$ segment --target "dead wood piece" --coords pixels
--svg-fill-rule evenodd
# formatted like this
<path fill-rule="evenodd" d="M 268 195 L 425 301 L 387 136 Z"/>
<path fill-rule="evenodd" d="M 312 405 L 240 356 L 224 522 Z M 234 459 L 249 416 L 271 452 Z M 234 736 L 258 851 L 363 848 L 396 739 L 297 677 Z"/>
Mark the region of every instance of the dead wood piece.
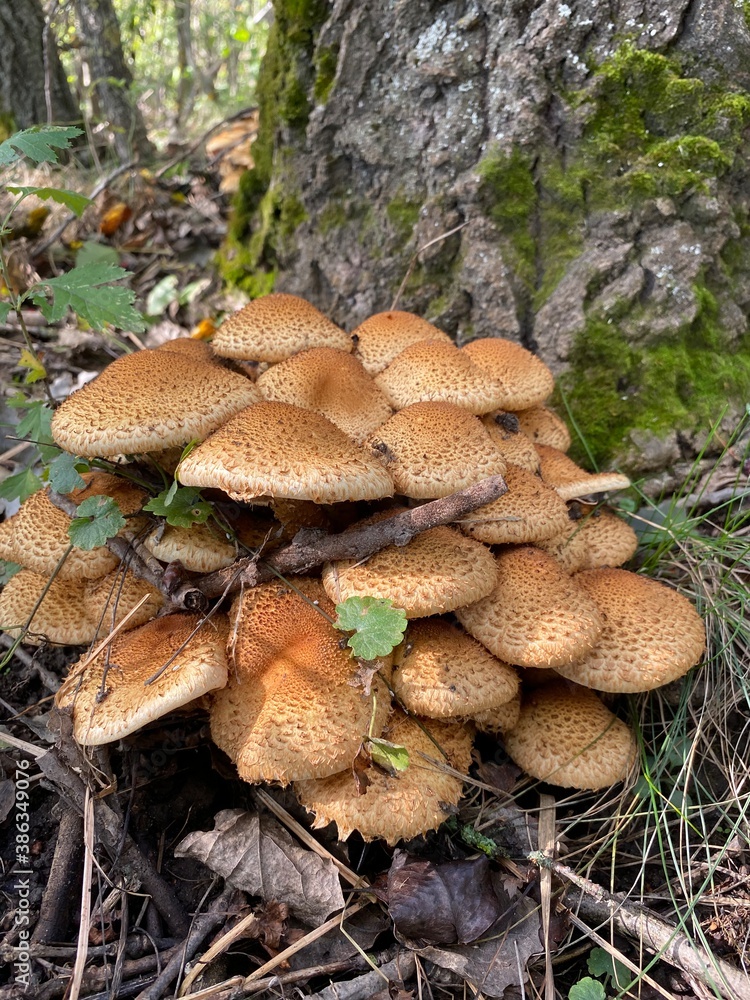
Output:
<path fill-rule="evenodd" d="M 150 954 L 136 959 L 126 960 L 123 964 L 123 983 L 120 996 L 131 996 L 136 991 L 128 988 L 135 977 L 145 977 L 137 984 L 140 989 L 149 984 L 146 976 L 155 971 L 172 957 L 174 949 L 160 955 Z M 96 1000 L 89 995 L 89 991 L 98 989 L 106 985 L 111 975 L 111 965 L 88 968 L 84 974 L 82 992 L 89 1000 Z M 69 981 L 62 973 L 61 977 L 37 987 L 34 1000 L 56 1000 L 64 996 Z M 109 1000 L 110 992 L 108 989 L 104 995 L 105 1000 Z"/>
<path fill-rule="evenodd" d="M 31 938 L 32 947 L 47 944 L 53 941 L 65 941 L 72 916 L 71 901 L 80 878 L 83 856 L 83 824 L 81 816 L 74 808 L 69 807 L 64 809 L 61 819 L 49 879 L 42 898 L 38 921 Z"/>
<path fill-rule="evenodd" d="M 617 931 L 636 941 L 647 950 L 730 1000 L 750 1000 L 750 983 L 745 973 L 702 948 L 684 933 L 653 912 L 629 900 L 621 894 L 611 894 L 602 887 L 580 876 L 571 869 L 538 851 L 529 855 L 529 859 L 540 867 L 549 869 L 559 877 L 578 888 L 579 894 L 569 889 L 563 898 L 564 903 L 591 922 L 612 923 Z"/>
<path fill-rule="evenodd" d="M 307 1000 L 366 1000 L 384 989 L 388 989 L 391 983 L 402 985 L 415 975 L 416 961 L 414 953 L 410 951 L 402 951 L 395 959 L 376 971 L 370 972 L 351 981 L 335 983 L 310 996 Z"/>
<path fill-rule="evenodd" d="M 231 900 L 236 891 L 233 887 L 225 886 L 222 892 L 212 903 L 207 912 L 195 916 L 191 927 L 184 944 L 177 949 L 164 968 L 151 985 L 137 995 L 136 1000 L 159 1000 L 168 986 L 178 977 L 185 963 L 193 957 L 207 937 L 226 920 Z"/>

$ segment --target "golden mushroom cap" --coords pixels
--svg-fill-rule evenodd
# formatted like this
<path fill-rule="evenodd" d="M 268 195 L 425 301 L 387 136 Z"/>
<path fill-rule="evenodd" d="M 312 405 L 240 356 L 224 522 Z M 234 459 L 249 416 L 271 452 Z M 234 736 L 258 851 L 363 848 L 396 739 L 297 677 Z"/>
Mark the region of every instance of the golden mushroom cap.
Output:
<path fill-rule="evenodd" d="M 333 627 L 321 611 L 332 618 L 336 611 L 317 580 L 294 579 L 295 591 L 273 582 L 252 588 L 235 598 L 230 615 L 233 624 L 229 656 L 234 665 L 227 687 L 216 693 L 211 712 L 211 729 L 214 742 L 234 760 L 240 777 L 249 782 L 269 780 L 285 783 L 303 778 L 322 777 L 350 767 L 371 724 L 378 735 L 390 712 L 390 699 L 384 684 L 377 677 L 368 696 L 353 683 L 358 664 L 341 645 L 342 633 Z"/>
<path fill-rule="evenodd" d="M 397 493 L 417 499 L 437 498 L 449 495 L 492 475 L 504 475 L 506 468 L 506 461 L 478 419 L 466 410 L 451 403 L 437 402 L 425 402 L 409 405 L 392 416 L 369 439 L 369 446 L 384 457 Z"/>
<path fill-rule="evenodd" d="M 392 776 L 372 767 L 367 773 L 370 783 L 361 795 L 350 770 L 321 779 L 295 782 L 295 792 L 301 804 L 309 811 L 315 813 L 315 828 L 321 827 L 332 821 L 336 822 L 340 839 L 345 840 L 356 829 L 366 841 L 382 838 L 391 846 L 403 839 L 408 840 L 437 827 L 452 813 L 462 794 L 462 780 L 443 768 L 446 763 L 455 770 L 467 774 L 471 758 L 472 731 L 464 725 L 407 717 L 398 709 L 393 715 L 384 734 L 385 739 L 408 749 L 410 766 Z"/>
<path fill-rule="evenodd" d="M 357 358 L 339 349 L 321 347 L 308 349 L 270 368 L 258 378 L 256 385 L 266 400 L 289 403 L 302 408 L 315 411 L 328 419 L 358 443 L 362 442 L 392 415 L 391 406 Z"/>
<path fill-rule="evenodd" d="M 143 350 L 122 357 L 111 363 L 101 374 L 68 397 L 53 414 L 51 429 L 55 442 L 66 451 L 81 456 L 110 457 L 122 454 L 138 454 L 183 445 L 194 439 L 200 440 L 233 415 L 261 397 L 253 385 L 242 376 L 214 365 L 197 361 L 177 353 L 157 350 Z"/>
<path fill-rule="evenodd" d="M 183 355 L 195 361 L 212 363 L 218 365 L 222 364 L 222 359 L 218 358 L 209 342 L 200 338 L 190 337 L 178 337 L 166 341 L 154 350 Z"/>
<path fill-rule="evenodd" d="M 29 626 L 29 633 L 23 641 L 37 645 L 45 638 L 50 642 L 62 645 L 81 645 L 89 642 L 94 636 L 97 627 L 84 607 L 85 580 L 55 580 L 49 585 L 49 575 L 41 575 L 23 568 L 7 582 L 0 593 L 0 628 L 14 638 L 20 637 L 24 626 L 48 584 L 48 589 Z"/>
<path fill-rule="evenodd" d="M 328 596 L 338 604 L 352 596 L 371 596 L 391 599 L 396 607 L 403 608 L 408 618 L 417 618 L 451 611 L 478 600 L 490 592 L 497 578 L 497 568 L 491 552 L 482 544 L 466 537 L 448 526 L 437 526 L 421 533 L 404 546 L 391 545 L 379 551 L 363 562 L 341 561 L 324 564 L 321 580 Z"/>
<path fill-rule="evenodd" d="M 145 581 L 138 578 L 131 572 L 124 572 L 119 567 L 100 579 L 88 581 L 84 590 L 83 606 L 88 616 L 95 622 L 97 627 L 91 639 L 105 635 L 128 617 L 123 629 L 128 630 L 136 628 L 152 619 L 164 605 L 164 599 L 162 594 Z"/>
<path fill-rule="evenodd" d="M 559 533 L 569 525 L 568 507 L 555 490 L 544 483 L 539 477 L 525 469 L 509 463 L 504 476 L 509 491 L 493 502 L 477 509 L 462 520 L 459 526 L 464 533 L 487 544 L 532 543 Z"/>
<path fill-rule="evenodd" d="M 71 667 L 70 674 L 56 695 L 55 704 L 59 709 L 72 709 L 75 739 L 83 745 L 101 745 L 126 737 L 144 726 L 226 684 L 227 678 L 226 644 L 228 631 L 226 616 L 217 614 L 207 621 L 197 614 L 172 614 L 155 619 L 133 631 L 118 636 L 92 660 L 84 657 Z M 145 683 L 165 667 L 160 676 L 150 684 Z"/>
<path fill-rule="evenodd" d="M 452 343 L 451 338 L 432 324 L 416 315 L 405 311 L 392 310 L 370 316 L 353 331 L 354 353 L 362 363 L 366 371 L 373 376 L 378 374 L 386 368 L 395 357 L 408 347 L 417 342 L 428 340 Z"/>
<path fill-rule="evenodd" d="M 177 477 L 184 485 L 219 488 L 234 499 L 245 501 L 265 496 L 314 501 L 320 503 L 381 498 L 393 494 L 392 479 L 377 458 L 357 445 L 342 431 L 321 415 L 286 403 L 262 402 L 249 407 L 227 422 L 183 459 L 177 470 Z"/>
<path fill-rule="evenodd" d="M 549 368 L 536 356 L 517 343 L 503 338 L 479 338 L 468 343 L 461 348 L 480 369 L 507 387 L 506 395 L 496 406 L 509 411 L 519 411 L 540 404 L 549 397 L 554 388 L 554 378 Z"/>
<path fill-rule="evenodd" d="M 540 444 L 553 447 L 564 452 L 571 446 L 571 438 L 569 430 L 565 423 L 554 411 L 543 405 L 537 405 L 516 413 L 521 431 L 536 445 Z"/>
<path fill-rule="evenodd" d="M 504 734 L 503 739 L 507 752 L 516 764 L 532 777 L 564 787 L 591 790 L 605 788 L 627 777 L 636 760 L 636 744 L 632 731 L 607 708 L 591 690 L 560 682 L 535 689 L 524 699 L 519 719 L 515 726 Z"/>
<path fill-rule="evenodd" d="M 613 511 L 601 506 L 575 520 L 570 520 L 561 532 L 547 539 L 536 541 L 537 545 L 554 556 L 569 573 L 576 573 L 581 570 L 605 567 L 617 567 L 628 561 L 637 552 L 638 540 L 635 530 Z"/>
<path fill-rule="evenodd" d="M 498 576 L 496 585 L 488 597 L 458 611 L 457 616 L 463 626 L 495 655 L 509 663 L 522 666 L 556 667 L 579 660 L 594 648 L 603 630 L 604 622 L 596 604 L 587 594 L 560 566 L 553 557 L 536 548 L 528 546 L 503 550 L 497 557 Z"/>
<path fill-rule="evenodd" d="M 449 622 L 438 619 L 415 620 L 410 624 L 403 644 L 395 653 L 392 687 L 396 696 L 409 712 L 431 718 L 473 717 L 475 713 L 507 703 L 517 695 L 519 687 L 518 674 L 512 667 L 494 657 L 483 645 Z"/>
<path fill-rule="evenodd" d="M 482 414 L 498 408 L 507 394 L 506 386 L 495 380 L 474 364 L 471 359 L 453 344 L 440 340 L 415 342 L 397 355 L 387 368 L 375 377 L 375 381 L 395 409 L 401 409 L 411 404 L 428 401 L 453 403 L 475 414 Z"/>
<path fill-rule="evenodd" d="M 513 728 L 517 723 L 520 716 L 522 700 L 521 690 L 511 700 L 503 704 L 478 712 L 473 713 L 470 717 L 479 731 L 494 734 L 503 733 Z"/>
<path fill-rule="evenodd" d="M 705 648 L 705 625 L 690 601 L 667 585 L 623 569 L 595 569 L 580 572 L 573 578 L 600 610 L 605 626 L 594 648 L 577 663 L 560 665 L 557 670 L 565 677 L 596 690 L 612 692 L 643 692 L 659 687 L 682 676 L 700 660 Z"/>
<path fill-rule="evenodd" d="M 303 350 L 313 347 L 332 347 L 348 352 L 353 348 L 350 336 L 330 320 L 312 304 L 297 296 L 283 293 L 273 293 L 254 300 L 227 318 L 219 328 L 212 342 L 213 351 L 222 357 L 265 362 L 279 362 Z"/>
<path fill-rule="evenodd" d="M 521 431 L 515 414 L 501 410 L 496 412 L 484 415 L 481 420 L 493 443 L 503 455 L 508 462 L 534 473 L 539 473 L 540 460 L 539 455 L 532 441 Z"/>
<path fill-rule="evenodd" d="M 52 574 L 71 545 L 68 529 L 72 520 L 49 500 L 49 488 L 31 495 L 12 517 L 0 524 L 0 558 L 15 562 L 39 574 Z M 90 496 L 109 495 L 116 500 L 123 514 L 130 515 L 139 510 L 147 498 L 146 492 L 120 478 L 104 473 L 86 473 L 83 477 L 87 485 L 70 493 L 68 497 L 78 504 Z M 118 565 L 118 559 L 104 545 L 91 550 L 72 548 L 59 568 L 56 579 L 93 579 L 108 573 Z"/>
<path fill-rule="evenodd" d="M 542 479 L 557 490 L 558 494 L 566 501 L 597 493 L 628 488 L 631 484 L 627 476 L 614 472 L 590 473 L 580 467 L 562 451 L 545 445 L 536 445 L 540 458 L 540 468 Z"/>
<path fill-rule="evenodd" d="M 157 526 L 144 540 L 144 546 L 157 559 L 166 563 L 179 560 L 187 571 L 200 573 L 210 573 L 230 565 L 239 555 L 236 545 L 220 534 L 217 527 L 209 523 L 202 524 L 197 523 L 188 528 L 164 524 Z"/>

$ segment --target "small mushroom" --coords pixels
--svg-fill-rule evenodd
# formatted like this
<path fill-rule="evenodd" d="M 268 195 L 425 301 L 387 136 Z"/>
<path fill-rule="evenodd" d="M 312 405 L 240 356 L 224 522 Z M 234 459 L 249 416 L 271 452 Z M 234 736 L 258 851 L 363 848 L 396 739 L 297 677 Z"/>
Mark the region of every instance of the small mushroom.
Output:
<path fill-rule="evenodd" d="M 452 344 L 451 338 L 432 324 L 412 313 L 393 310 L 372 315 L 365 320 L 353 331 L 354 353 L 361 361 L 366 371 L 373 376 L 378 374 L 386 368 L 395 357 L 412 344 L 427 340 Z"/>
<path fill-rule="evenodd" d="M 508 387 L 504 398 L 497 404 L 499 408 L 513 412 L 520 411 L 542 403 L 550 396 L 554 388 L 554 378 L 549 368 L 536 356 L 517 343 L 503 338 L 478 338 L 460 348 L 480 368 L 492 378 Z"/>
<path fill-rule="evenodd" d="M 628 488 L 631 484 L 627 476 L 614 472 L 590 473 L 578 466 L 563 451 L 544 445 L 536 445 L 540 458 L 540 469 L 542 478 L 545 482 L 554 487 L 560 496 L 567 501 L 594 494 Z"/>

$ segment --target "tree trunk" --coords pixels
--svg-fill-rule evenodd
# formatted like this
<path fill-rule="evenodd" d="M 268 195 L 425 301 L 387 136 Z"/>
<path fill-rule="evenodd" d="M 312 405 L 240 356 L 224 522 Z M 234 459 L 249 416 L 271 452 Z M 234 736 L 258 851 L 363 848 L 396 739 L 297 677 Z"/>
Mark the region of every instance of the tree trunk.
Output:
<path fill-rule="evenodd" d="M 195 63 L 192 45 L 192 5 L 191 0 L 175 0 L 174 14 L 178 45 L 178 68 L 180 73 L 177 91 L 176 127 L 180 128 L 192 110 L 196 83 L 195 76 Z"/>
<path fill-rule="evenodd" d="M 422 314 L 463 342 L 478 336 L 507 336 L 538 351 L 560 377 L 561 389 L 595 459 L 655 470 L 678 466 L 699 447 L 713 419 L 735 424 L 750 392 L 750 348 L 746 312 L 750 302 L 750 190 L 747 185 L 750 111 L 750 34 L 740 5 L 728 0 L 432 0 L 426 3 L 274 0 L 276 17 L 260 81 L 261 132 L 254 148 L 256 167 L 245 179 L 226 255 L 225 272 L 255 294 L 274 288 L 305 295 L 349 330 L 369 314 L 390 308 L 407 273 L 398 306 Z"/>
<path fill-rule="evenodd" d="M 86 56 L 99 112 L 108 123 L 112 133 L 112 141 L 119 160 L 124 161 L 136 155 L 146 158 L 153 154 L 153 148 L 148 138 L 141 113 L 131 94 L 132 77 L 124 58 L 118 20 L 111 0 L 74 0 L 78 26 L 86 48 Z"/>
<path fill-rule="evenodd" d="M 23 129 L 42 123 L 67 124 L 80 120 L 81 115 L 69 87 L 59 59 L 54 36 L 48 30 L 39 0 L 4 0 L 0 5 L 0 115 L 7 117 L 8 130 Z"/>

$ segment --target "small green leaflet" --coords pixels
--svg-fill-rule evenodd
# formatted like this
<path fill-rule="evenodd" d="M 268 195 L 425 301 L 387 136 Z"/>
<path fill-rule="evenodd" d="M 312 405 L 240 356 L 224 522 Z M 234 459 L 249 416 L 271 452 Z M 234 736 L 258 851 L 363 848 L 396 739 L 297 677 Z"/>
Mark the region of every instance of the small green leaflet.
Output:
<path fill-rule="evenodd" d="M 9 314 L 13 311 L 13 306 L 9 303 L 0 301 L 0 322 L 4 322 L 7 318 Z"/>
<path fill-rule="evenodd" d="M 87 461 L 76 456 L 63 452 L 48 465 L 48 482 L 52 489 L 61 494 L 65 495 L 76 489 L 84 486 L 85 482 L 80 474 L 80 470 L 87 471 L 89 466 Z"/>
<path fill-rule="evenodd" d="M 606 1000 L 606 993 L 602 984 L 590 977 L 586 977 L 582 979 L 569 990 L 568 996 L 569 1000 Z"/>
<path fill-rule="evenodd" d="M 372 660 L 389 654 L 393 648 L 402 642 L 407 620 L 403 609 L 395 608 L 390 599 L 367 597 L 351 597 L 336 606 L 337 618 L 334 625 L 341 630 L 355 633 L 348 639 L 348 644 L 356 657 L 366 660 Z"/>
<path fill-rule="evenodd" d="M 172 526 L 188 528 L 197 523 L 205 523 L 211 515 L 212 511 L 211 505 L 201 498 L 200 491 L 193 487 L 179 487 L 175 481 L 170 488 L 161 492 L 144 506 L 145 510 L 166 518 L 167 523 Z"/>
<path fill-rule="evenodd" d="M 0 586 L 4 585 L 22 568 L 21 565 L 11 561 L 5 560 L 0 560 Z"/>
<path fill-rule="evenodd" d="M 22 472 L 6 477 L 0 484 L 0 499 L 13 500 L 17 499 L 22 503 L 30 496 L 42 488 L 43 484 L 40 478 L 28 467 Z"/>
<path fill-rule="evenodd" d="M 96 330 L 101 331 L 107 324 L 134 332 L 142 332 L 145 328 L 144 320 L 138 311 L 133 308 L 135 294 L 131 289 L 110 284 L 129 276 L 128 271 L 110 264 L 92 263 L 78 266 L 56 278 L 46 279 L 31 288 L 25 297 L 31 298 L 50 322 L 61 320 L 69 307 Z M 47 293 L 51 293 L 53 298 L 51 304 L 46 297 Z"/>
<path fill-rule="evenodd" d="M 370 738 L 367 742 L 366 746 L 374 763 L 380 766 L 390 773 L 404 771 L 409 765 L 409 754 L 406 748 L 379 738 Z"/>
<path fill-rule="evenodd" d="M 9 164 L 17 160 L 22 156 L 27 156 L 35 162 L 58 162 L 56 150 L 68 148 L 72 139 L 82 134 L 82 130 L 76 127 L 45 125 L 24 130 L 16 133 L 0 144 L 0 164 Z"/>
<path fill-rule="evenodd" d="M 592 976 L 606 976 L 608 982 L 611 978 L 613 985 L 620 989 L 627 988 L 631 983 L 633 976 L 626 966 L 603 949 L 595 946 L 590 952 L 587 961 L 588 970 Z"/>
<path fill-rule="evenodd" d="M 16 426 L 19 437 L 26 438 L 36 445 L 44 462 L 50 462 L 60 453 L 60 449 L 55 445 L 51 430 L 52 409 L 39 399 L 31 402 L 24 401 L 17 404 L 27 411 Z M 14 405 L 14 401 L 9 399 L 9 405 Z"/>
<path fill-rule="evenodd" d="M 23 348 L 18 363 L 19 367 L 27 369 L 27 373 L 24 380 L 26 384 L 32 384 L 37 381 L 46 377 L 47 372 L 39 358 L 27 348 Z"/>
<path fill-rule="evenodd" d="M 504 854 L 493 839 L 489 838 L 482 834 L 469 824 L 465 824 L 460 827 L 460 835 L 464 843 L 481 851 L 491 858 L 496 858 Z"/>
<path fill-rule="evenodd" d="M 7 190 L 14 194 L 20 194 L 24 196 L 34 195 L 42 200 L 53 200 L 68 207 L 76 216 L 80 217 L 91 202 L 91 200 L 85 196 L 73 191 L 51 187 L 17 186 L 7 186 Z"/>
<path fill-rule="evenodd" d="M 177 287 L 178 285 L 178 279 L 176 275 L 170 274 L 159 281 L 151 290 L 148 295 L 146 302 L 146 314 L 149 316 L 159 316 L 163 314 L 171 303 L 177 299 L 178 295 Z"/>
<path fill-rule="evenodd" d="M 82 549 L 89 550 L 102 546 L 110 538 L 116 535 L 119 530 L 125 526 L 126 522 L 115 500 L 107 496 L 96 496 L 85 499 L 78 507 L 79 516 L 73 519 L 68 528 L 68 534 L 74 546 Z"/>

